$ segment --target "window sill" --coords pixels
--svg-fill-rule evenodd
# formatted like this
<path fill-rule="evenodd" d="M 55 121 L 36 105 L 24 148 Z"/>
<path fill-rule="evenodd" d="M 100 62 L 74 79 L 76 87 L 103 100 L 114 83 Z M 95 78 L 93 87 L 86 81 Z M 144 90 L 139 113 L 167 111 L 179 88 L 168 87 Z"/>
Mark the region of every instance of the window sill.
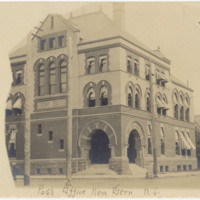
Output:
<path fill-rule="evenodd" d="M 64 149 L 59 149 L 59 152 L 64 152 Z"/>
<path fill-rule="evenodd" d="M 42 136 L 42 132 L 41 134 L 37 134 L 37 136 Z"/>
<path fill-rule="evenodd" d="M 48 141 L 49 144 L 52 144 L 54 142 L 52 141 Z"/>

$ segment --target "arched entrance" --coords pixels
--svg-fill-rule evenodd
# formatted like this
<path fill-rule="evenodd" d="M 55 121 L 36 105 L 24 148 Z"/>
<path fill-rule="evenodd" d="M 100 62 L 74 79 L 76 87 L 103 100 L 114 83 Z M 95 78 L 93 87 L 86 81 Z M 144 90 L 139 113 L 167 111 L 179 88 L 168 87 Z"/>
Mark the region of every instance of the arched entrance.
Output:
<path fill-rule="evenodd" d="M 100 130 L 96 130 L 93 134 L 90 142 L 91 148 L 90 147 L 90 152 L 89 156 L 92 164 L 104 164 L 109 163 L 109 160 L 111 156 L 111 154 L 109 146 L 109 139 L 107 135 L 104 131 Z"/>
<path fill-rule="evenodd" d="M 131 131 L 131 132 L 129 136 L 128 142 L 128 146 L 129 145 L 127 150 L 127 154 L 129 161 L 129 163 L 137 163 L 138 160 L 140 160 L 140 154 L 141 144 L 140 137 L 137 131 L 138 130 L 135 130 Z"/>

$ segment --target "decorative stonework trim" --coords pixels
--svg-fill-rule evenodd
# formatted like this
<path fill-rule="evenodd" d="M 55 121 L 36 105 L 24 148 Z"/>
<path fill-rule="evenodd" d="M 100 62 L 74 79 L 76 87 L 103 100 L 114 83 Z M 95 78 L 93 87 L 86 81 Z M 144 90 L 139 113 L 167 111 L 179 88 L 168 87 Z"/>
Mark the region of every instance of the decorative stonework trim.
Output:
<path fill-rule="evenodd" d="M 109 139 L 109 143 L 112 145 L 117 145 L 117 138 L 116 134 L 114 130 L 111 126 L 111 125 L 106 122 L 102 120 L 94 120 L 94 121 L 87 123 L 83 128 L 80 133 L 78 140 L 78 146 L 86 146 L 89 139 L 90 137 L 90 140 L 95 130 L 97 130 L 96 125 L 96 123 L 99 123 L 99 127 L 98 130 L 103 130 L 103 132 L 106 126 L 106 130 L 105 132 L 107 135 Z M 92 130 L 90 131 L 88 133 L 88 130 Z"/>

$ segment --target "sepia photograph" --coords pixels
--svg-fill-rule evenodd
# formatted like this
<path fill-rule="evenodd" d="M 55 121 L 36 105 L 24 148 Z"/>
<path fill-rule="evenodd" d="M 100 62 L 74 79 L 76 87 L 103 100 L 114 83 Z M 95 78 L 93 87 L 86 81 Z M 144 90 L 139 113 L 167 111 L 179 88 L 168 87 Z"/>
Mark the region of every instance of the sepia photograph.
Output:
<path fill-rule="evenodd" d="M 200 54 L 200 2 L 132 2 L 128 1 L 98 2 L 41 2 L 0 2 L 0 36 L 1 74 L 0 137 L 0 198 L 50 198 L 163 198 L 200 198 Z"/>

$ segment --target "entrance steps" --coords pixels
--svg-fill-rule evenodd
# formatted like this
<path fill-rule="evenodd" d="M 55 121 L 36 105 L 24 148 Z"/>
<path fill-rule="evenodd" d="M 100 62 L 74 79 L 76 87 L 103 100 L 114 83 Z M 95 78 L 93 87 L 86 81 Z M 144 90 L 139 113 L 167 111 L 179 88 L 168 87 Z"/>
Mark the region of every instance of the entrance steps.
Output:
<path fill-rule="evenodd" d="M 116 173 L 110 169 L 109 170 L 109 165 L 107 164 L 91 164 L 86 170 L 80 171 L 73 175 L 79 176 L 80 174 L 80 176 L 101 175 L 111 176 L 115 176 L 118 174 Z"/>
<path fill-rule="evenodd" d="M 138 177 L 139 178 L 140 177 L 145 178 L 146 176 L 146 169 L 143 168 L 135 164 L 131 164 L 133 163 L 129 164 L 129 168 L 131 172 L 133 177 Z"/>

